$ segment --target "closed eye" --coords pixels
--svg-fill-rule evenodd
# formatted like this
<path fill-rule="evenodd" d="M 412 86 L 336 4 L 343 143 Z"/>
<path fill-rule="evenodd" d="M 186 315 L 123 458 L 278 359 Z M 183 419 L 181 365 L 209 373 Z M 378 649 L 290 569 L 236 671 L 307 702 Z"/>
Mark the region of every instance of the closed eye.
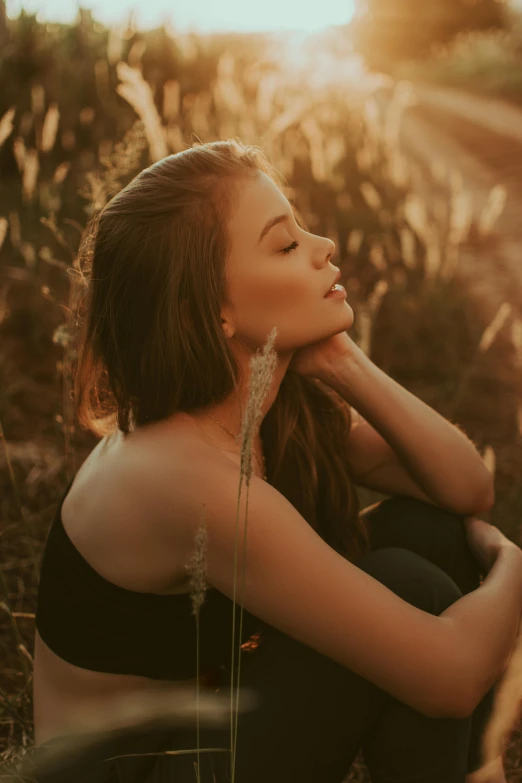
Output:
<path fill-rule="evenodd" d="M 292 213 L 295 221 L 299 228 L 307 233 L 308 230 L 304 222 L 299 213 L 293 205 L 292 207 Z M 293 241 L 290 245 L 285 248 L 283 248 L 280 252 L 284 254 L 288 254 L 298 247 L 300 243 L 297 241 Z"/>
<path fill-rule="evenodd" d="M 284 248 L 279 252 L 286 254 L 297 248 L 299 246 L 299 242 L 295 241 L 293 241 L 290 245 L 285 248 Z"/>

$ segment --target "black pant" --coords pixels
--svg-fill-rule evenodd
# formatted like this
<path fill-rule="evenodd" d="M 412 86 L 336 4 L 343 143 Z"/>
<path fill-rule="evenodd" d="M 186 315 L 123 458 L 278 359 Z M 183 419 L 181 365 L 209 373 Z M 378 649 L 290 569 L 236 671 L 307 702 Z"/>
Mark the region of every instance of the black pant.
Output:
<path fill-rule="evenodd" d="M 464 783 L 465 773 L 477 770 L 482 763 L 480 742 L 493 705 L 494 689 L 487 693 L 472 715 L 466 718 L 429 718 L 403 703 L 355 673 L 265 623 L 257 649 L 241 654 L 241 686 L 252 688 L 261 699 L 256 710 L 239 714 L 235 768 L 235 783 L 343 783 L 361 748 L 373 783 Z M 372 505 L 362 512 L 369 526 L 372 551 L 353 562 L 416 608 L 438 615 L 465 594 L 479 588 L 481 578 L 480 567 L 468 546 L 462 517 L 416 499 L 397 496 Z M 196 753 L 177 756 L 156 756 L 123 758 L 92 767 L 65 777 L 35 777 L 41 783 L 114 783 L 191 783 L 196 780 Z M 111 747 L 109 754 L 100 747 L 90 760 L 128 753 L 147 753 L 196 748 L 196 727 L 149 731 Z M 200 728 L 200 748 L 223 748 L 228 750 L 200 754 L 201 783 L 227 783 L 231 780 L 230 725 L 225 728 Z M 229 694 L 230 672 L 218 690 Z"/>

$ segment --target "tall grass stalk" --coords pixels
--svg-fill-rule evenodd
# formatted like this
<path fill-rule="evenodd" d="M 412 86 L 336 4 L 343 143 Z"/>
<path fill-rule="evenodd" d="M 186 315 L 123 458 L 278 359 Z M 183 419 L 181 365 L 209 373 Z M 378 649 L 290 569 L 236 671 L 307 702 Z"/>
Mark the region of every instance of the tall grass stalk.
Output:
<path fill-rule="evenodd" d="M 135 171 L 139 164 L 142 154 L 148 142 L 144 121 L 140 119 L 135 121 L 131 127 L 125 134 L 122 140 L 115 144 L 114 148 L 110 155 L 99 158 L 103 171 L 87 172 L 84 178 L 87 184 L 79 190 L 78 194 L 89 200 L 90 204 L 85 209 L 89 216 L 93 215 L 104 206 L 108 198 L 122 187 L 122 178 Z"/>
<path fill-rule="evenodd" d="M 125 99 L 134 109 L 143 122 L 149 145 L 150 153 L 153 163 L 169 155 L 164 128 L 154 102 L 154 98 L 150 86 L 138 69 L 132 68 L 123 61 L 117 64 L 117 75 L 121 82 L 116 89 L 119 95 Z"/>
<path fill-rule="evenodd" d="M 475 369 L 480 356 L 490 348 L 498 334 L 506 322 L 512 311 L 511 305 L 507 302 L 503 302 L 489 325 L 485 329 L 468 365 L 461 376 L 448 413 L 446 418 L 451 418 L 455 413 L 463 397 L 470 379 Z"/>
<path fill-rule="evenodd" d="M 0 147 L 10 135 L 14 128 L 14 122 L 13 122 L 16 112 L 16 107 L 10 107 L 0 120 Z"/>
<path fill-rule="evenodd" d="M 0 602 L 0 608 L 4 610 L 8 616 L 10 625 L 13 633 L 13 637 L 15 641 L 16 648 L 20 656 L 20 657 L 24 674 L 27 682 L 30 672 L 27 663 L 26 657 L 23 651 L 27 652 L 19 631 L 18 627 L 12 611 L 5 599 Z M 2 570 L 0 568 L 0 589 L 6 600 L 8 596 L 8 590 Z"/>
<path fill-rule="evenodd" d="M 39 158 L 37 149 L 29 148 L 26 153 L 25 164 L 23 173 L 22 184 L 23 198 L 24 202 L 31 202 L 34 197 L 40 166 Z"/>
<path fill-rule="evenodd" d="M 13 141 L 13 152 L 19 173 L 22 174 L 24 170 L 26 157 L 26 146 L 24 141 L 21 136 L 17 136 Z"/>
<path fill-rule="evenodd" d="M 5 438 L 2 422 L 0 418 L 0 438 L 2 442 L 7 468 L 21 519 L 27 532 L 26 539 L 27 547 L 29 551 L 36 582 L 38 582 L 39 576 L 39 568 L 35 551 L 33 545 L 33 540 L 36 540 L 36 532 L 24 513 L 18 486 L 16 480 Z M 0 603 L 0 607 L 7 613 L 18 653 L 20 657 L 26 681 L 30 672 L 27 663 L 28 659 L 32 664 L 31 657 L 26 648 L 21 637 L 16 620 L 8 603 L 8 589 L 2 569 L 0 567 L 0 588 L 3 599 Z"/>
<path fill-rule="evenodd" d="M 0 219 L 0 249 L 1 249 L 7 235 L 8 227 L 9 224 L 6 218 L 2 217 Z"/>
<path fill-rule="evenodd" d="M 206 569 L 205 565 L 207 548 L 207 533 L 205 521 L 205 514 L 206 506 L 203 502 L 201 523 L 196 533 L 194 554 L 185 568 L 190 574 L 190 591 L 192 603 L 192 611 L 196 619 L 196 698 L 197 720 L 197 783 L 200 783 L 200 751 L 199 718 L 199 659 L 200 625 L 199 621 L 200 609 L 205 599 L 206 586 L 205 575 Z"/>
<path fill-rule="evenodd" d="M 231 677 L 230 712 L 231 754 L 231 783 L 235 781 L 235 767 L 237 740 L 237 713 L 235 727 L 233 723 L 234 708 L 233 704 L 234 694 L 234 684 L 235 620 L 237 555 L 240 503 L 243 480 L 246 479 L 246 501 L 243 546 L 243 565 L 241 579 L 241 586 L 238 663 L 236 698 L 236 711 L 238 707 L 238 697 L 240 677 L 241 648 L 244 590 L 246 566 L 246 548 L 249 488 L 252 474 L 252 456 L 253 440 L 257 432 L 262 414 L 261 407 L 270 387 L 277 362 L 277 356 L 273 348 L 278 328 L 273 327 L 262 350 L 250 360 L 251 373 L 248 398 L 246 408 L 242 418 L 241 430 L 238 438 L 241 442 L 240 479 L 237 505 L 234 562 L 233 606 L 232 625 Z"/>
<path fill-rule="evenodd" d="M 487 202 L 480 216 L 478 223 L 478 230 L 480 235 L 487 236 L 492 232 L 493 227 L 504 211 L 507 199 L 507 190 L 505 186 L 501 185 L 496 185 L 490 190 Z"/>
<path fill-rule="evenodd" d="M 1 419 L 0 417 L 0 439 L 2 443 L 7 467 L 20 518 L 27 532 L 27 547 L 32 560 L 35 576 L 38 582 L 39 570 L 37 564 L 37 559 L 33 544 L 33 540 L 37 540 L 36 532 L 32 524 L 25 515 L 18 486 L 12 465 Z"/>
<path fill-rule="evenodd" d="M 59 124 L 60 114 L 58 106 L 56 103 L 51 103 L 45 116 L 42 129 L 40 148 L 41 152 L 48 152 L 52 150 L 54 146 L 57 134 Z"/>

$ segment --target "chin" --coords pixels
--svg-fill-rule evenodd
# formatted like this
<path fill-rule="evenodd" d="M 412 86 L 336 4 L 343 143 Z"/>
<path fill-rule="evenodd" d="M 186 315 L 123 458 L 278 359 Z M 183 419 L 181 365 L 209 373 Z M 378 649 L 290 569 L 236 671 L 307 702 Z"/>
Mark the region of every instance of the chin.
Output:
<path fill-rule="evenodd" d="M 354 312 L 350 305 L 345 300 L 344 305 L 342 309 L 343 314 L 346 316 L 350 323 L 349 324 L 350 326 L 353 325 L 354 319 Z"/>

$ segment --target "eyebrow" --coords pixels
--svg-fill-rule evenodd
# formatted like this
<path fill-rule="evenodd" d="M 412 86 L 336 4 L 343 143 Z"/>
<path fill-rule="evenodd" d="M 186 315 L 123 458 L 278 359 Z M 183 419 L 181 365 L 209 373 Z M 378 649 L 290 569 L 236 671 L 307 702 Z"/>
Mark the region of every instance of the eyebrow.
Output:
<path fill-rule="evenodd" d="M 265 225 L 261 233 L 258 242 L 258 245 L 271 228 L 279 223 L 284 221 L 288 219 L 289 215 L 285 213 L 270 219 Z"/>

